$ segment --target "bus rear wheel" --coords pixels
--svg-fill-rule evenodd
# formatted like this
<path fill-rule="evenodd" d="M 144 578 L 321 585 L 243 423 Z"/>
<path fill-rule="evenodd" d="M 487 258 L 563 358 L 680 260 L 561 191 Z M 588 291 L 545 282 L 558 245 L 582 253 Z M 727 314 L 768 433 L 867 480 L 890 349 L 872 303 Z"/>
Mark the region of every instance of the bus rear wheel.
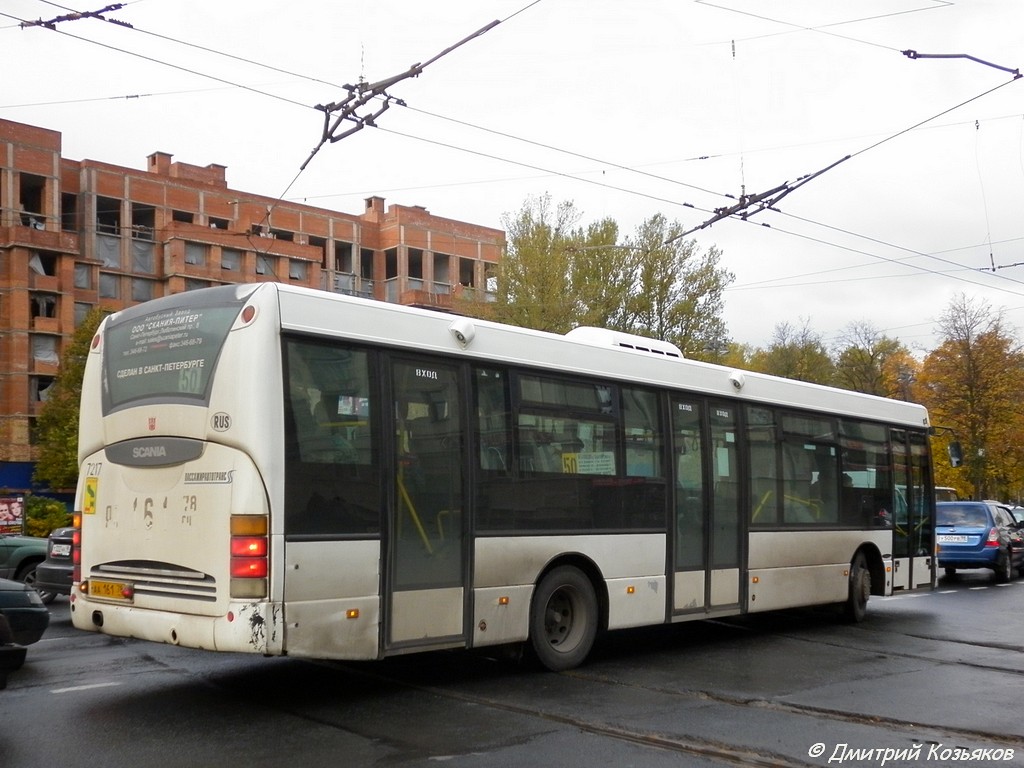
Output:
<path fill-rule="evenodd" d="M 586 659 L 595 641 L 598 625 L 598 605 L 593 585 L 583 572 L 573 566 L 560 566 L 545 575 L 535 590 L 530 613 L 530 642 L 538 661 L 550 671 L 563 671 L 580 665 Z"/>
<path fill-rule="evenodd" d="M 849 592 L 847 600 L 844 606 L 844 615 L 847 620 L 855 623 L 863 621 L 866 615 L 867 605 L 871 590 L 871 577 L 864 554 L 859 552 L 855 556 L 851 564 L 849 579 Z"/>

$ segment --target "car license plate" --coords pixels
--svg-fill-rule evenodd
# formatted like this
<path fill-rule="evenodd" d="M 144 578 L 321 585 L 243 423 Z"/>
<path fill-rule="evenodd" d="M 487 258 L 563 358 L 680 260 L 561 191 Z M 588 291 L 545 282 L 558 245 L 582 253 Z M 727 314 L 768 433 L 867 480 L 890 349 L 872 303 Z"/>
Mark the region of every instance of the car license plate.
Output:
<path fill-rule="evenodd" d="M 130 600 L 130 596 L 132 592 L 129 584 L 122 582 L 105 581 L 94 579 L 90 579 L 88 593 L 92 597 L 123 601 Z"/>
<path fill-rule="evenodd" d="M 71 550 L 71 544 L 53 544 L 51 551 L 52 556 L 65 557 L 70 556 Z"/>
<path fill-rule="evenodd" d="M 968 543 L 969 537 L 965 535 L 938 535 L 937 538 L 938 543 Z"/>

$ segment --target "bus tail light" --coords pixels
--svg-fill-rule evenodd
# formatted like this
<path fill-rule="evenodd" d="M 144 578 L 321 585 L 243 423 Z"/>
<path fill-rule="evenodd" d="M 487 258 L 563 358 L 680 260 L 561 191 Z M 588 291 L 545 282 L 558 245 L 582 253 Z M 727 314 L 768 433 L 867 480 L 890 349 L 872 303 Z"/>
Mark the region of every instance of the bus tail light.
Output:
<path fill-rule="evenodd" d="M 73 513 L 72 524 L 74 529 L 72 533 L 72 549 L 71 553 L 73 572 L 72 583 L 81 583 L 81 556 L 82 528 L 82 517 L 80 512 Z"/>
<path fill-rule="evenodd" d="M 999 533 L 998 528 L 994 527 L 989 530 L 987 539 L 984 546 L 987 547 L 999 547 Z"/>
<path fill-rule="evenodd" d="M 269 540 L 268 517 L 261 515 L 232 515 L 230 519 L 230 593 L 232 598 L 252 599 L 266 597 L 268 593 L 269 559 Z"/>

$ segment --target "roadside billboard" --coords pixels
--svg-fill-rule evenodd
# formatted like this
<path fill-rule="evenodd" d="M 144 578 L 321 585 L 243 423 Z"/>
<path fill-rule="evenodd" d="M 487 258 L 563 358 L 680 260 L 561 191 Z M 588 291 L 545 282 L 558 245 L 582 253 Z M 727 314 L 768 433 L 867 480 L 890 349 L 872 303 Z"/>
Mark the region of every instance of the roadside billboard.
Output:
<path fill-rule="evenodd" d="M 0 534 L 23 534 L 25 529 L 25 511 L 24 496 L 0 497 Z"/>

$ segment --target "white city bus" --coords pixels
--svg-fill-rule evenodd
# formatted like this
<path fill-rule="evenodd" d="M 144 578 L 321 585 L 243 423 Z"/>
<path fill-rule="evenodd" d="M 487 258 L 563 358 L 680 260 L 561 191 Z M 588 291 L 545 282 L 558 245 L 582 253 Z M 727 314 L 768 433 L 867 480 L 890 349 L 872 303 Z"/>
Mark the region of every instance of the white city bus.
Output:
<path fill-rule="evenodd" d="M 567 669 L 584 662 L 598 631 L 836 603 L 855 621 L 863 618 L 868 596 L 933 584 L 934 496 L 924 407 L 691 361 L 670 344 L 594 329 L 579 329 L 563 336 L 273 283 L 220 286 L 157 299 L 107 317 L 93 340 L 82 386 L 73 623 L 81 629 L 211 650 L 336 659 L 373 659 L 420 650 L 526 644 L 548 669 Z"/>

